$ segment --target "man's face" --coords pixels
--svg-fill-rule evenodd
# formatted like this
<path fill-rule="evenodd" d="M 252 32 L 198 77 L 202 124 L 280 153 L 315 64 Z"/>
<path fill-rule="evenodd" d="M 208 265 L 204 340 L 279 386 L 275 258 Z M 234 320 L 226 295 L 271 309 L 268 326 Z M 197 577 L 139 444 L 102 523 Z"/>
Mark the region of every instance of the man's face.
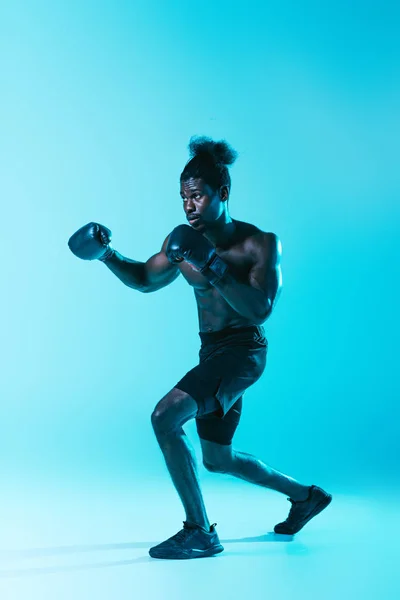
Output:
<path fill-rule="evenodd" d="M 183 200 L 183 205 L 186 216 L 190 225 L 194 228 L 200 230 L 204 229 L 213 224 L 222 215 L 224 208 L 225 193 L 222 187 L 222 195 L 219 191 L 215 191 L 200 178 L 191 178 L 186 181 L 181 182 L 180 193 Z"/>

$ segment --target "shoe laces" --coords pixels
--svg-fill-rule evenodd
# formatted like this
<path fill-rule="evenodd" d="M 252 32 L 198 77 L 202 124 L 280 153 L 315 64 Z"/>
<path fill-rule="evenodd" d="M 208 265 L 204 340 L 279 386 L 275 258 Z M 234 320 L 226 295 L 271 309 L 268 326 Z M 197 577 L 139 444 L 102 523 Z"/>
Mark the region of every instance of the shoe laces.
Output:
<path fill-rule="evenodd" d="M 180 542 L 185 540 L 189 537 L 195 532 L 196 528 L 188 526 L 186 522 L 183 522 L 184 526 L 178 533 L 173 536 L 174 540 Z"/>
<path fill-rule="evenodd" d="M 178 532 L 174 537 L 177 541 L 181 541 L 188 538 L 189 536 L 194 534 L 194 532 L 198 529 L 202 530 L 202 528 L 195 526 L 197 525 L 192 526 L 190 525 L 185 521 L 183 522 L 184 526 L 183 529 Z M 217 524 L 218 523 L 215 523 L 210 526 L 210 530 L 205 533 L 210 533 L 214 531 L 214 529 Z"/>
<path fill-rule="evenodd" d="M 187 528 L 184 528 L 178 532 L 174 537 L 175 540 L 179 542 L 185 540 L 188 536 L 192 534 L 192 531 Z"/>
<path fill-rule="evenodd" d="M 303 508 L 299 502 L 295 501 L 290 498 L 287 498 L 287 499 L 291 504 L 292 505 L 290 509 L 289 514 L 287 519 L 288 521 L 295 517 L 295 512 L 299 512 L 299 508 L 300 510 Z"/>
<path fill-rule="evenodd" d="M 307 502 L 303 501 L 295 501 L 290 498 L 286 498 L 291 504 L 292 505 L 290 509 L 288 517 L 288 521 L 292 519 L 293 518 L 300 518 L 307 510 L 308 506 Z"/>

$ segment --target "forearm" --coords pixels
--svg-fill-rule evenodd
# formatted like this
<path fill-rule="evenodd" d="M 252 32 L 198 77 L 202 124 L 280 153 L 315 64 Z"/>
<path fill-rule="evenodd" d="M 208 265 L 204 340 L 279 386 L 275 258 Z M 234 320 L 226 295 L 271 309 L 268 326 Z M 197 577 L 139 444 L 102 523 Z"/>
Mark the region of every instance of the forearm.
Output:
<path fill-rule="evenodd" d="M 238 282 L 228 270 L 219 281 L 213 284 L 218 291 L 236 312 L 249 319 L 255 324 L 262 324 L 267 318 L 272 306 L 272 301 L 266 296 L 265 292 L 257 289 L 253 287 L 249 284 Z"/>
<path fill-rule="evenodd" d="M 104 263 L 109 269 L 112 272 L 127 286 L 142 292 L 146 291 L 146 280 L 145 263 L 132 260 L 123 256 L 119 252 L 115 251 L 113 253 Z"/>

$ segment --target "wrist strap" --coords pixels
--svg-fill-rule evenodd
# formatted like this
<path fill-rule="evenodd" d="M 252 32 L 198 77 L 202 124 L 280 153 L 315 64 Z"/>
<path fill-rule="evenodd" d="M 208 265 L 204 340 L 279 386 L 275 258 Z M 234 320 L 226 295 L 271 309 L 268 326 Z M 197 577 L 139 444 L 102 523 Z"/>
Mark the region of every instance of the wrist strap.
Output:
<path fill-rule="evenodd" d="M 110 243 L 105 253 L 97 260 L 101 260 L 99 261 L 104 262 L 111 258 L 115 253 L 115 251 L 111 245 Z"/>
<path fill-rule="evenodd" d="M 213 285 L 219 282 L 224 275 L 228 269 L 228 265 L 215 253 L 212 258 L 207 264 L 205 268 L 202 272 Z"/>

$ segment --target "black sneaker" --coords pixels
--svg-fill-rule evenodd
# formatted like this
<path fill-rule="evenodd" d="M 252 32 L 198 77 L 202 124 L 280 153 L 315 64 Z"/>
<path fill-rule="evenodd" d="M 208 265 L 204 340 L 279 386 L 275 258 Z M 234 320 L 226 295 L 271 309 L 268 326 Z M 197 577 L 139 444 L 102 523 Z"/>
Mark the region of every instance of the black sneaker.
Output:
<path fill-rule="evenodd" d="M 184 528 L 173 536 L 155 547 L 150 548 L 149 553 L 151 557 L 162 559 L 188 559 L 212 556 L 223 551 L 224 549 L 219 540 L 218 535 L 215 530 L 216 523 L 211 526 L 209 532 L 194 524 L 184 521 Z"/>
<path fill-rule="evenodd" d="M 317 515 L 331 503 L 332 496 L 320 488 L 314 485 L 310 487 L 309 495 L 307 500 L 294 502 L 291 498 L 288 498 L 292 505 L 288 517 L 284 522 L 277 524 L 274 528 L 275 533 L 293 535 L 302 529 L 307 522 Z"/>

